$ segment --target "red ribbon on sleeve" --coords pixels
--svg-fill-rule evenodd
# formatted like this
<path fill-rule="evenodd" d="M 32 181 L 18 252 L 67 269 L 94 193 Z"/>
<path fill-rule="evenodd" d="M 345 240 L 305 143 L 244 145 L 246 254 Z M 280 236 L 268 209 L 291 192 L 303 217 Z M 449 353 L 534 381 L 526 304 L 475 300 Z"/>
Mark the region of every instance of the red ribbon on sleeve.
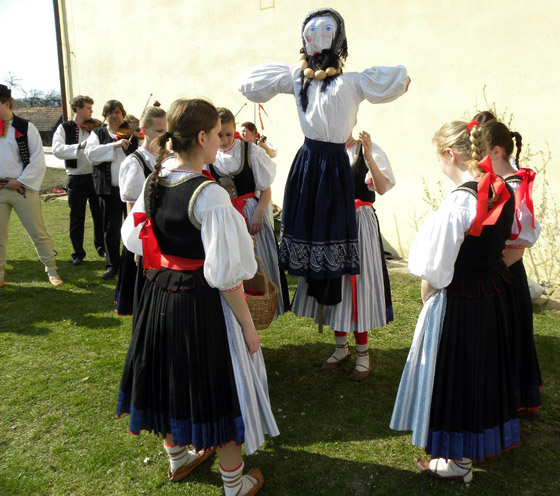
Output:
<path fill-rule="evenodd" d="M 267 113 L 262 104 L 259 104 L 258 108 L 259 114 L 259 118 L 261 126 L 261 128 L 264 132 L 264 127 L 261 113 L 261 109 L 264 112 L 267 117 L 269 117 Z"/>
<path fill-rule="evenodd" d="M 143 212 L 137 212 L 133 214 L 134 216 L 134 227 L 138 226 L 142 221 L 144 224 L 141 229 L 138 237 L 142 240 L 143 256 L 143 265 L 144 269 L 157 269 L 161 268 L 161 251 L 153 229 L 152 219 Z"/>
<path fill-rule="evenodd" d="M 533 185 L 536 174 L 533 170 L 526 168 L 522 168 L 513 175 L 520 177 L 522 181 L 515 194 L 515 207 L 517 211 L 522 201 L 524 201 L 528 209 L 532 215 L 532 227 L 535 228 L 535 226 L 533 196 Z"/>
<path fill-rule="evenodd" d="M 503 179 L 494 173 L 493 166 L 490 157 L 486 156 L 477 165 L 485 171 L 477 186 L 478 197 L 477 206 L 477 214 L 468 234 L 479 238 L 484 226 L 495 225 L 502 211 L 505 204 L 510 198 L 509 192 Z M 499 199 L 490 210 L 488 206 L 489 195 L 491 187 L 495 196 L 499 196 Z"/>

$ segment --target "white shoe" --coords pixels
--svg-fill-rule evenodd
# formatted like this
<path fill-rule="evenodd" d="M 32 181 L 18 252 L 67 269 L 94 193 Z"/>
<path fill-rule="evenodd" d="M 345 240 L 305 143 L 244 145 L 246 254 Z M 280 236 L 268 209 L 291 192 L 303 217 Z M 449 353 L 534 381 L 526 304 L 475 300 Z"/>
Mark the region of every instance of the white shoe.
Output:
<path fill-rule="evenodd" d="M 46 266 L 45 271 L 47 274 L 50 284 L 54 286 L 59 286 L 63 284 L 63 282 L 60 276 L 59 275 L 56 267 L 47 267 Z"/>

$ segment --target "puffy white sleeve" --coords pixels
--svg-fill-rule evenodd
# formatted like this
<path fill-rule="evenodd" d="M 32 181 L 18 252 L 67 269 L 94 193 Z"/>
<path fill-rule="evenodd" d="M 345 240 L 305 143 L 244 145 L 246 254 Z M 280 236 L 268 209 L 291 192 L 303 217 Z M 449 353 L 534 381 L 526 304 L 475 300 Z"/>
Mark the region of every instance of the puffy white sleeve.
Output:
<path fill-rule="evenodd" d="M 274 180 L 276 173 L 276 164 L 268 155 L 264 149 L 250 142 L 249 147 L 249 156 L 253 174 L 255 181 L 256 189 L 261 191 L 269 187 Z"/>
<path fill-rule="evenodd" d="M 514 217 L 512 229 L 512 233 L 520 235 L 514 240 L 508 240 L 505 245 L 522 245 L 528 247 L 532 247 L 535 243 L 540 235 L 541 227 L 535 218 L 535 227 L 533 228 L 532 224 L 533 216 L 526 205 L 524 201 L 522 201 L 519 208 L 516 212 L 516 216 L 519 221 L 520 226 Z"/>
<path fill-rule="evenodd" d="M 252 238 L 249 234 L 245 220 L 241 214 L 233 207 L 228 193 L 219 184 L 211 184 L 203 189 L 196 199 L 194 206 L 194 216 L 201 225 L 202 240 L 205 251 L 204 275 L 209 285 L 222 290 L 226 290 L 237 287 L 243 280 L 252 279 L 257 269 Z"/>
<path fill-rule="evenodd" d="M 40 134 L 36 127 L 31 123 L 29 123 L 27 136 L 28 140 L 29 159 L 29 163 L 23 170 L 20 176 L 17 178 L 23 185 L 32 190 L 39 191 L 46 172 L 46 166 L 43 146 Z"/>
<path fill-rule="evenodd" d="M 291 69 L 289 65 L 278 63 L 272 63 L 264 65 L 258 66 L 250 70 L 242 75 L 239 81 L 239 90 L 248 100 L 258 103 L 264 103 L 280 93 L 290 94 L 294 94 L 294 84 Z"/>
<path fill-rule="evenodd" d="M 127 216 L 121 228 L 121 234 L 123 243 L 129 251 L 139 255 L 143 255 L 142 246 L 142 242 L 138 237 L 141 229 L 144 223 L 140 223 L 136 228 L 134 225 L 134 213 L 140 212 L 145 214 L 144 194 L 144 190 L 146 182 L 145 181 L 141 188 L 141 192 L 131 211 Z"/>
<path fill-rule="evenodd" d="M 131 153 L 123 162 L 119 170 L 119 185 L 121 200 L 128 203 L 133 203 L 140 197 L 145 179 L 143 168 L 135 157 Z"/>
<path fill-rule="evenodd" d="M 396 182 L 389 159 L 385 152 L 376 144 L 372 142 L 372 156 L 376 163 L 380 171 L 387 180 L 389 184 L 386 191 L 388 191 L 395 186 Z M 368 189 L 375 190 L 375 187 L 371 173 L 370 174 L 369 170 L 366 176 L 365 181 L 368 186 Z"/>
<path fill-rule="evenodd" d="M 116 141 L 112 143 L 101 145 L 98 136 L 95 131 L 90 133 L 85 150 L 85 154 L 88 160 L 94 165 L 113 161 L 116 148 L 119 143 Z"/>
<path fill-rule="evenodd" d="M 371 103 L 384 103 L 392 101 L 403 95 L 407 91 L 410 79 L 404 66 L 399 65 L 394 67 L 372 67 L 356 75 L 356 83 L 357 91 L 361 99 L 366 99 Z"/>
<path fill-rule="evenodd" d="M 410 273 L 428 281 L 434 288 L 439 289 L 447 287 L 451 282 L 454 272 L 454 266 L 462 243 L 476 216 L 477 201 L 475 196 L 465 191 L 455 191 L 444 201 L 438 210 L 430 215 L 421 227 L 411 246 L 409 257 L 408 269 Z"/>
<path fill-rule="evenodd" d="M 59 159 L 66 160 L 77 159 L 80 152 L 79 147 L 79 143 L 68 145 L 66 143 L 66 134 L 64 128 L 61 123 L 57 128 L 53 136 L 52 143 L 52 151 L 54 156 Z"/>

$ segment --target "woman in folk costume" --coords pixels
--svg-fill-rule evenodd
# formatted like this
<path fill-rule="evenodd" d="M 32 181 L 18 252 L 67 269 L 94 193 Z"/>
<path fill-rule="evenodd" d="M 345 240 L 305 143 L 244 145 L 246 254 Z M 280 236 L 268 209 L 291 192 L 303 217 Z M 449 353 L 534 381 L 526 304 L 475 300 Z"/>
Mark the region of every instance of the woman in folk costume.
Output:
<path fill-rule="evenodd" d="M 121 200 L 126 203 L 127 216 L 132 209 L 136 200 L 140 197 L 145 179 L 154 169 L 158 152 L 158 137 L 162 135 L 167 131 L 166 112 L 158 106 L 150 106 L 145 109 L 140 119 L 141 131 L 144 138 L 143 145 L 136 150 L 123 161 L 119 170 L 119 187 Z M 144 278 L 141 260 L 138 266 L 134 259 L 135 255 L 123 246 L 117 284 L 115 292 L 115 310 L 120 315 L 131 315 L 136 307 L 142 290 Z"/>
<path fill-rule="evenodd" d="M 341 302 L 341 279 L 344 274 L 359 274 L 360 266 L 353 189 L 349 160 L 345 151 L 345 143 L 355 125 L 359 105 L 365 99 L 372 103 L 386 103 L 399 97 L 407 90 L 410 80 L 404 67 L 372 67 L 361 73 L 343 73 L 342 69 L 347 55 L 347 44 L 343 18 L 335 10 L 328 8 L 310 12 L 303 22 L 301 61 L 296 65 L 273 63 L 257 67 L 242 76 L 239 89 L 250 101 L 263 103 L 280 93 L 293 94 L 296 98 L 298 113 L 305 140 L 294 160 L 285 188 L 281 238 L 279 251 L 280 265 L 290 273 L 307 279 L 309 295 L 315 297 L 320 304 L 333 305 Z"/>
<path fill-rule="evenodd" d="M 271 198 L 271 185 L 276 174 L 276 165 L 269 157 L 264 150 L 256 145 L 234 137 L 236 132 L 234 115 L 229 109 L 221 107 L 218 111 L 220 115 L 221 125 L 220 136 L 221 144 L 213 164 L 207 166 L 210 173 L 227 191 L 235 208 L 245 217 L 250 234 L 256 238 L 255 253 L 262 261 L 268 278 L 280 289 L 281 284 L 278 260 L 278 251 L 271 220 L 268 217 L 267 208 Z M 281 291 L 279 291 L 274 319 L 284 313 L 284 305 Z"/>
<path fill-rule="evenodd" d="M 472 480 L 472 460 L 482 461 L 520 444 L 519 421 L 517 417 L 512 367 L 509 351 L 507 286 L 511 285 L 511 275 L 502 257 L 506 241 L 510 237 L 515 203 L 513 193 L 503 180 L 494 174 L 489 156 L 477 163 L 486 147 L 479 122 L 454 121 L 443 126 L 435 135 L 434 140 L 443 171 L 458 187 L 423 224 L 411 247 L 409 261 L 409 272 L 422 277 L 422 298 L 424 302 L 400 384 L 390 426 L 397 430 L 412 430 L 412 444 L 425 448 L 432 460 L 415 459 L 416 466 L 422 471 L 436 478 Z"/>
<path fill-rule="evenodd" d="M 333 370 L 351 357 L 348 345 L 348 333 L 353 331 L 356 342 L 357 357 L 355 366 L 349 378 L 356 381 L 364 380 L 370 373 L 372 368 L 370 362 L 368 348 L 368 331 L 385 325 L 393 319 L 393 314 L 388 273 L 383 253 L 383 248 L 378 220 L 373 205 L 377 191 L 381 196 L 396 184 L 387 155 L 372 140 L 368 132 L 361 132 L 357 141 L 351 135 L 347 142 L 347 151 L 351 164 L 351 172 L 354 184 L 355 208 L 358 231 L 358 248 L 361 264 L 360 275 L 347 275 L 342 277 L 342 300 L 339 304 L 326 307 L 324 313 L 324 322 L 334 331 L 336 346 L 335 352 L 322 364 L 322 370 Z M 307 284 L 304 278 L 300 278 L 294 300 L 292 310 L 296 315 L 310 317 L 319 322 L 319 309 L 315 299 L 307 296 Z"/>
<path fill-rule="evenodd" d="M 535 219 L 533 206 L 532 191 L 535 172 L 527 168 L 519 168 L 519 160 L 522 138 L 519 133 L 510 131 L 507 126 L 493 118 L 482 125 L 490 145 L 490 153 L 496 174 L 502 176 L 515 193 L 515 204 L 516 208 L 511 237 L 506 244 L 504 260 L 513 275 L 512 284 L 507 288 L 510 299 L 510 342 L 516 390 L 516 398 L 520 416 L 531 417 L 537 416 L 542 405 L 540 394 L 542 382 L 534 340 L 532 303 L 526 274 L 522 258 L 526 248 L 533 246 L 540 233 L 540 225 Z M 513 162 L 514 138 L 517 151 Z"/>
<path fill-rule="evenodd" d="M 146 181 L 143 192 L 123 226 L 123 240 L 130 250 L 143 256 L 146 279 L 134 324 L 132 337 L 122 376 L 116 414 L 131 413 L 129 431 L 136 434 L 145 429 L 162 436 L 170 462 L 168 477 L 174 481 L 184 478 L 216 449 L 226 496 L 254 495 L 263 484 L 263 477 L 257 468 L 243 475 L 241 444 L 245 443 L 247 455 L 262 446 L 266 434 L 277 435 L 278 431 L 269 402 L 266 373 L 259 340 L 245 300 L 242 281 L 253 277 L 257 267 L 252 241 L 243 218 L 233 207 L 229 197 L 222 187 L 202 174 L 202 164 L 213 162 L 220 143 L 220 121 L 215 107 L 205 100 L 180 100 L 173 102 L 168 113 L 169 131 L 159 139 L 160 151 L 154 172 Z M 175 155 L 162 165 L 166 143 L 170 138 Z"/>

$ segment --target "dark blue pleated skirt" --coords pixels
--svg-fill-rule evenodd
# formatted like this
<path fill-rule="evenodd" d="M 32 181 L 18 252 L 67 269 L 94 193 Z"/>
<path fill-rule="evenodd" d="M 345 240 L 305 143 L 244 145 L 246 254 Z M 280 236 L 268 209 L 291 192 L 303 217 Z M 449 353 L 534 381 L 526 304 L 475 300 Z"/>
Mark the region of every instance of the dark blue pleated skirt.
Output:
<path fill-rule="evenodd" d="M 148 271 L 134 324 L 132 338 L 123 370 L 117 402 L 116 415 L 130 414 L 129 432 L 138 435 L 142 429 L 163 436 L 172 434 L 174 443 L 181 445 L 193 445 L 197 451 L 222 446 L 232 440 L 239 444 L 244 443 L 244 425 L 240 409 L 219 291 L 206 285 L 202 268 L 196 271 L 178 271 L 166 269 Z"/>
<path fill-rule="evenodd" d="M 354 190 L 349 161 L 344 144 L 321 142 L 306 138 L 295 158 L 285 187 L 281 237 L 279 249 L 280 266 L 291 274 L 319 280 L 338 278 L 345 274 L 359 274 L 359 259 L 356 220 L 354 202 Z"/>

